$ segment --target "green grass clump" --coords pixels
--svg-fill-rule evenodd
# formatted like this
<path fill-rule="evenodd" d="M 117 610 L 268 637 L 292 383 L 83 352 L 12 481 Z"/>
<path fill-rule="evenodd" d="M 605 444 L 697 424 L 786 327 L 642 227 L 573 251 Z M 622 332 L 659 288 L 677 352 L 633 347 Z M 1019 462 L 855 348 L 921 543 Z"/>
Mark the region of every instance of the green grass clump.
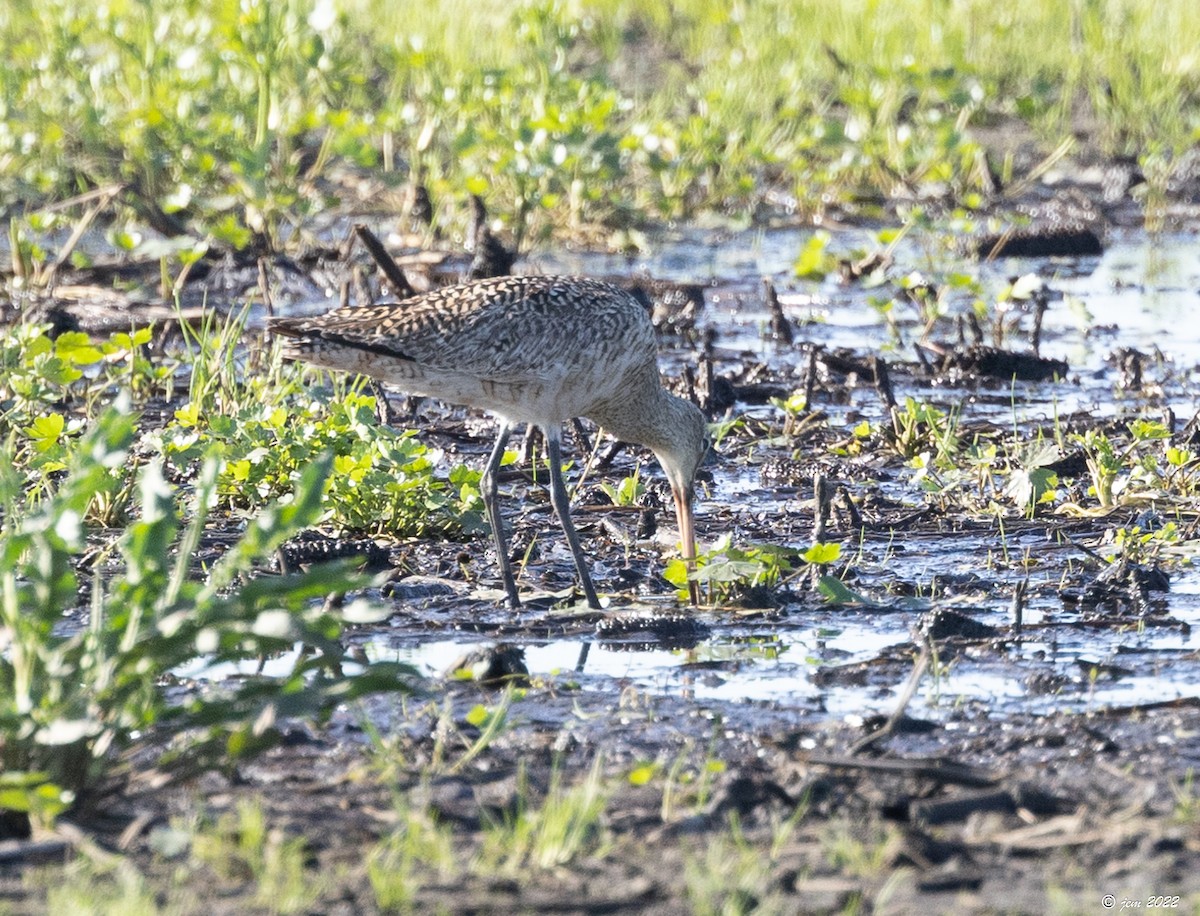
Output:
<path fill-rule="evenodd" d="M 305 840 L 301 837 L 286 838 L 280 830 L 269 828 L 261 804 L 252 800 L 243 800 L 237 805 L 237 810 L 221 817 L 212 829 L 198 830 L 192 838 L 191 845 L 195 860 L 213 868 L 221 879 L 231 884 L 249 884 L 253 889 L 254 903 L 272 913 L 312 912 L 327 884 L 320 872 L 311 868 Z"/>
<path fill-rule="evenodd" d="M 561 770 L 555 769 L 552 773 L 546 797 L 539 806 L 529 805 L 523 772 L 517 775 L 522 788 L 517 811 L 513 814 L 487 823 L 480 856 L 486 872 L 519 873 L 526 869 L 550 869 L 571 864 L 585 855 L 604 849 L 607 842 L 603 825 L 603 817 L 608 805 L 609 790 L 605 787 L 598 759 L 587 775 L 575 785 L 564 786 Z"/>
<path fill-rule="evenodd" d="M 461 222 L 467 192 L 485 191 L 521 237 L 589 223 L 623 227 L 633 220 L 685 218 L 710 209 L 752 219 L 767 189 L 792 198 L 794 210 L 810 214 L 842 202 L 872 208 L 892 196 L 934 195 L 974 205 L 991 186 L 980 129 L 1018 124 L 1049 153 L 1085 124 L 1100 152 L 1137 157 L 1149 181 L 1147 204 L 1162 196 L 1176 163 L 1200 131 L 1200 25 L 1188 0 L 999 6 L 979 0 L 815 0 L 712 4 L 683 0 L 648 7 L 628 0 L 454 0 L 412 8 L 374 0 L 157 1 L 88 5 L 48 0 L 0 7 L 0 194 L 26 209 L 91 188 L 118 189 L 125 212 L 162 232 L 235 245 L 282 245 L 339 194 L 336 182 L 350 170 L 367 169 L 394 187 L 416 172 L 429 183 L 446 221 Z M 1011 180 L 1013 162 L 1002 155 L 990 165 Z"/>

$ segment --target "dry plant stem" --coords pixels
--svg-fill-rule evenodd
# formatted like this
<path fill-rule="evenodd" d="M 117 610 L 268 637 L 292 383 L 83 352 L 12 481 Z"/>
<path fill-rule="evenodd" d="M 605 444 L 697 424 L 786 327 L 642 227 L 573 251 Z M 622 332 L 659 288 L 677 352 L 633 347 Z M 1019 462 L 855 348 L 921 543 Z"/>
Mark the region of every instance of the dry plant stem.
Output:
<path fill-rule="evenodd" d="M 1029 580 L 1026 578 L 1016 584 L 1014 591 L 1011 608 L 1012 627 L 1015 632 L 1020 633 L 1023 623 L 1023 613 Z"/>
<path fill-rule="evenodd" d="M 1040 341 L 1044 316 L 1048 306 L 1048 301 L 1044 292 L 1039 292 L 1036 297 L 1034 322 L 1031 334 L 1031 344 L 1032 350 L 1035 355 L 1040 355 Z"/>
<path fill-rule="evenodd" d="M 993 786 L 999 781 L 997 777 L 985 769 L 956 761 L 937 758 L 914 758 L 888 759 L 813 754 L 805 759 L 811 765 L 884 773 L 901 774 L 933 780 L 946 785 L 951 784 L 978 787 Z"/>
<path fill-rule="evenodd" d="M 9 223 L 10 258 L 12 274 L 17 281 L 24 281 L 26 276 L 24 261 L 21 253 L 17 220 L 13 218 Z"/>
<path fill-rule="evenodd" d="M 861 515 L 848 490 L 844 487 L 838 487 L 835 497 L 838 505 L 842 507 L 846 513 L 848 521 L 847 527 L 854 532 L 863 529 L 863 523 Z"/>
<path fill-rule="evenodd" d="M 818 353 L 821 348 L 817 345 L 810 348 L 805 381 L 805 410 L 811 410 L 817 375 Z"/>
<path fill-rule="evenodd" d="M 354 265 L 351 270 L 351 274 L 357 302 L 357 306 L 362 307 L 373 305 L 375 301 L 375 297 L 371 290 L 367 280 L 365 271 L 361 265 Z"/>
<path fill-rule="evenodd" d="M 584 427 L 580 418 L 576 417 L 571 419 L 570 424 L 570 432 L 574 443 L 577 449 L 580 454 L 591 454 L 596 450 L 591 443 L 587 431 Z"/>
<path fill-rule="evenodd" d="M 881 728 L 857 741 L 848 749 L 848 755 L 852 757 L 858 755 L 893 733 L 915 693 L 916 689 L 930 662 L 932 655 L 932 651 L 929 641 L 925 639 L 919 656 L 892 714 Z"/>
<path fill-rule="evenodd" d="M 1054 167 L 1058 162 L 1070 153 L 1075 143 L 1075 138 L 1068 136 L 1036 166 L 1019 179 L 1014 181 L 1004 189 L 1004 196 L 1008 199 L 1018 199 L 1048 171 Z M 988 261 L 993 258 L 989 254 Z"/>
<path fill-rule="evenodd" d="M 60 267 L 67 262 L 83 235 L 102 211 L 106 208 L 120 191 L 119 185 L 102 190 L 97 196 L 96 201 L 75 225 L 71 234 L 53 263 L 49 265 L 38 279 L 38 285 L 48 288 L 52 286 L 56 274 Z"/>
<path fill-rule="evenodd" d="M 366 225 L 359 223 L 354 226 L 354 234 L 361 241 L 391 285 L 396 296 L 401 299 L 408 298 L 418 293 L 411 285 L 403 271 L 391 256 L 378 238 Z"/>
<path fill-rule="evenodd" d="M 272 318 L 275 314 L 273 298 L 271 293 L 266 261 L 266 258 L 259 258 L 257 266 L 259 286 L 267 316 Z"/>
<path fill-rule="evenodd" d="M 814 545 L 824 542 L 827 523 L 831 507 L 831 489 L 824 473 L 818 469 L 814 474 L 814 522 L 813 541 Z M 816 587 L 825 568 L 819 564 L 814 564 L 811 569 L 813 586 Z"/>
<path fill-rule="evenodd" d="M 926 376 L 932 377 L 935 373 L 934 369 L 929 360 L 924 347 L 918 343 L 914 343 L 913 346 L 914 353 Z"/>
<path fill-rule="evenodd" d="M 972 312 L 967 312 L 967 320 L 976 344 L 982 344 L 984 340 L 984 331 L 976 315 Z"/>
<path fill-rule="evenodd" d="M 899 435 L 897 404 L 891 384 L 886 361 L 877 355 L 872 358 L 872 364 L 875 380 L 875 385 L 891 424 L 893 433 Z"/>
<path fill-rule="evenodd" d="M 824 542 L 831 503 L 831 495 L 828 481 L 824 473 L 818 469 L 814 474 L 814 521 L 813 540 L 814 544 Z"/>
<path fill-rule="evenodd" d="M 714 361 L 710 354 L 704 358 L 705 388 L 706 402 L 710 407 L 713 396 L 715 378 L 714 377 L 715 370 Z M 694 389 L 690 395 L 694 403 L 697 401 Z"/>
<path fill-rule="evenodd" d="M 572 428 L 576 441 L 576 445 L 582 455 L 586 453 L 587 457 L 571 492 L 571 496 L 573 500 L 586 481 L 591 471 L 599 466 L 598 457 L 602 439 L 602 430 L 598 430 L 594 444 L 589 444 L 586 433 L 579 418 L 572 418 Z"/>
<path fill-rule="evenodd" d="M 772 281 L 768 278 L 763 279 L 764 294 L 770 317 L 770 332 L 773 339 L 778 343 L 789 345 L 793 343 L 794 338 L 790 322 L 784 313 Z"/>

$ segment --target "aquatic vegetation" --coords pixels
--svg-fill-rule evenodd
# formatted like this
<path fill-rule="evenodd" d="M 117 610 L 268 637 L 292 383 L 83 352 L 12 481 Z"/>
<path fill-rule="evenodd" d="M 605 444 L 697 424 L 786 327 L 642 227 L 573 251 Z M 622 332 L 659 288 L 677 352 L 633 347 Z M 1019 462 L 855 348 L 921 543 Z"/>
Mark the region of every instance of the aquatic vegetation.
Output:
<path fill-rule="evenodd" d="M 837 562 L 841 554 L 840 544 L 819 542 L 804 550 L 773 544 L 733 545 L 731 536 L 725 533 L 709 550 L 700 552 L 692 570 L 683 559 L 676 558 L 669 562 L 662 575 L 685 595 L 688 582 L 698 582 L 703 588 L 708 604 L 723 604 L 739 600 L 754 589 L 777 589 L 792 579 L 800 571 Z"/>

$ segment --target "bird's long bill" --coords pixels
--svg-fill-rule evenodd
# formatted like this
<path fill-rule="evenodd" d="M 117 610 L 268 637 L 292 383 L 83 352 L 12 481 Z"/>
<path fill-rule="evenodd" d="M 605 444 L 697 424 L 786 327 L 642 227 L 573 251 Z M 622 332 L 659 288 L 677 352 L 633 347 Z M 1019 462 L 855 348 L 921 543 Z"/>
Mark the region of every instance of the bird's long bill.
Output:
<path fill-rule="evenodd" d="M 692 491 L 672 486 L 681 540 L 681 552 L 690 573 L 695 569 L 696 552 L 695 533 L 692 505 Z M 699 606 L 699 589 L 697 583 L 689 580 L 688 587 L 690 601 L 693 606 Z"/>

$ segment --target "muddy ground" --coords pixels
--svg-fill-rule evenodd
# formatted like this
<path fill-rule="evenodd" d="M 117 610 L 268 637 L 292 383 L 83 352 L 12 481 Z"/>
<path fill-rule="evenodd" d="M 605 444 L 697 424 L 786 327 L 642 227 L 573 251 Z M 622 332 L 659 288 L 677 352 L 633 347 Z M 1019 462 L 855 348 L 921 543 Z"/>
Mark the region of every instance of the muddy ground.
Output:
<path fill-rule="evenodd" d="M 1023 303 L 999 351 L 1011 358 L 988 376 L 987 354 L 944 332 L 932 367 L 913 354 L 921 333 L 916 312 L 901 316 L 902 348 L 874 316 L 860 278 L 794 285 L 785 270 L 803 233 L 782 236 L 666 235 L 654 260 L 615 271 L 641 282 L 641 269 L 702 289 L 704 310 L 673 324 L 688 295 L 664 306 L 663 367 L 679 389 L 697 395 L 716 419 L 744 414 L 707 469 L 698 535 L 806 548 L 817 523 L 816 474 L 834 495 L 825 539 L 844 544 L 835 573 L 869 601 L 830 606 L 807 575 L 741 594 L 672 625 L 657 615 L 680 610 L 661 572 L 672 545 L 670 514 L 652 492 L 639 510 L 607 507 L 599 483 L 626 477 L 642 458 L 626 449 L 592 472 L 576 517 L 609 610 L 589 613 L 570 601 L 573 571 L 542 490 L 519 468 L 502 485 L 524 592 L 540 598 L 516 615 L 500 608 L 490 542 L 388 544 L 395 581 L 369 598 L 395 604 L 392 620 L 352 634 L 362 652 L 412 661 L 431 675 L 419 696 L 382 698 L 340 713 L 326 726 L 291 723 L 284 746 L 237 770 L 164 785 L 149 747 L 131 755 L 128 777 L 48 835 L 0 843 L 0 912 L 41 912 L 47 887 L 72 876 L 60 863 L 80 854 L 132 862 L 168 904 L 209 914 L 266 911 L 250 880 L 163 852 L 163 839 L 181 823 L 216 822 L 245 798 L 261 799 L 270 825 L 307 842 L 309 872 L 327 881 L 310 912 L 377 912 L 362 860 L 407 810 L 419 810 L 449 829 L 459 868 L 415 864 L 411 911 L 471 913 L 750 912 L 1116 912 L 1136 908 L 1200 912 L 1200 799 L 1190 779 L 1200 759 L 1200 651 L 1190 634 L 1200 616 L 1194 572 L 1157 563 L 1105 583 L 1098 555 L 1114 528 L 1171 517 L 1193 538 L 1197 506 L 1131 504 L 1100 515 L 969 511 L 929 495 L 879 434 L 850 449 L 855 426 L 887 416 L 873 358 L 885 357 L 894 392 L 960 410 L 963 429 L 979 441 L 1105 427 L 1170 411 L 1181 442 L 1196 408 L 1196 360 L 1187 332 L 1154 352 L 1116 327 L 1074 337 L 1054 297 L 1038 357 L 1030 355 L 1034 309 Z M 493 822 L 545 797 L 555 771 L 566 785 L 580 783 L 597 764 L 610 797 L 587 850 L 567 866 L 473 869 Z M 449 654 L 499 642 L 523 650 L 531 681 L 509 706 L 507 726 L 475 757 L 472 709 L 502 703 L 500 688 L 441 676 Z M 426 403 L 411 422 L 458 460 L 483 461 L 492 429 L 485 419 Z M 1104 261 L 1095 255 L 999 261 L 995 274 L 1038 273 L 1050 288 L 1093 275 Z M 1128 195 L 1109 205 L 1094 193 L 1095 231 L 1109 251 L 1140 244 Z M 562 250 L 527 258 L 526 269 L 612 273 L 616 260 Z M 1012 359 L 1028 357 L 1034 370 L 1079 348 L 1086 353 L 1065 375 L 1012 383 Z M 320 310 L 328 265 L 322 261 L 279 306 Z M 917 241 L 882 272 L 888 284 L 923 263 L 939 243 Z M 788 426 L 771 399 L 804 388 L 812 377 L 812 401 Z M 102 327 L 103 309 L 72 300 L 50 312 Z M 1067 453 L 1059 477 L 1086 502 L 1087 471 Z M 234 297 L 258 281 L 229 265 L 214 273 Z M 790 342 L 762 295 L 761 275 L 774 276 Z M 870 235 L 834 235 L 833 249 L 848 252 Z M 751 253 L 722 260 L 712 253 L 740 245 Z M 1186 226 L 1193 204 L 1181 193 L 1177 213 Z M 622 615 L 641 621 L 606 629 L 604 621 Z M 629 776 L 653 764 L 645 785 Z M 1040 188 L 1040 206 L 1059 189 Z"/>

